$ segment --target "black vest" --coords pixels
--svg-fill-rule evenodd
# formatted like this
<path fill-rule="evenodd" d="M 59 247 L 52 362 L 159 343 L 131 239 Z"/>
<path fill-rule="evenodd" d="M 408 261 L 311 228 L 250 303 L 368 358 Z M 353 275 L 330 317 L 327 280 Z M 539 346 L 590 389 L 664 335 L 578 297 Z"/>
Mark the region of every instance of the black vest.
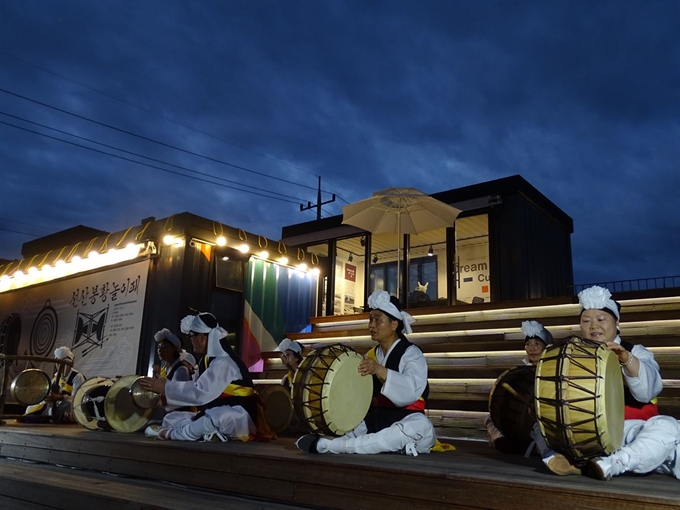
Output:
<path fill-rule="evenodd" d="M 384 400 L 390 402 L 380 392 L 383 384 L 377 376 L 373 374 L 373 402 L 364 420 L 369 433 L 377 432 L 388 427 L 409 415 L 415 413 L 422 413 L 422 411 L 413 409 L 408 409 L 403 407 L 389 406 L 375 406 L 374 403 L 382 396 Z M 399 371 L 400 362 L 406 350 L 413 344 L 404 337 L 400 337 L 400 340 L 390 353 L 385 363 L 385 367 L 390 370 Z M 420 397 L 426 400 L 429 394 L 429 382 Z"/>

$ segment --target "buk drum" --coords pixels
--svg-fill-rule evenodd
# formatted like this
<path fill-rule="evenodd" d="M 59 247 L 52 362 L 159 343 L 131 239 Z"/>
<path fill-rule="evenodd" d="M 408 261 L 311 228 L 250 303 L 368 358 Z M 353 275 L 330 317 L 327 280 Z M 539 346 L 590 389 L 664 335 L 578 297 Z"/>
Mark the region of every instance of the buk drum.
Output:
<path fill-rule="evenodd" d="M 536 371 L 534 366 L 518 366 L 502 373 L 497 380 L 489 396 L 489 411 L 491 419 L 498 430 L 508 439 L 517 444 L 518 450 L 523 451 L 528 447 L 532 440 L 531 433 L 535 420 L 531 413 L 534 400 L 534 383 Z"/>
<path fill-rule="evenodd" d="M 621 370 L 617 356 L 603 344 L 573 337 L 561 345 L 548 347 L 544 352 L 538 364 L 535 387 L 536 397 L 536 413 L 541 432 L 552 449 L 563 453 L 576 462 L 614 452 L 622 444 L 624 417 L 624 390 Z"/>
<path fill-rule="evenodd" d="M 268 425 L 274 433 L 279 434 L 288 431 L 293 421 L 294 415 L 293 404 L 291 398 L 291 391 L 281 384 L 259 384 L 254 386 L 258 393 L 264 409 L 264 415 Z"/>
<path fill-rule="evenodd" d="M 108 431 L 112 430 L 105 416 L 104 404 L 106 396 L 113 385 L 115 381 L 102 377 L 95 377 L 85 381 L 78 389 L 73 397 L 73 403 L 72 410 L 75 420 L 82 426 L 91 430 L 104 430 Z"/>
<path fill-rule="evenodd" d="M 334 344 L 313 351 L 302 360 L 294 377 L 292 391 L 294 410 L 299 420 L 308 427 L 311 432 L 316 432 L 326 435 L 341 436 L 357 427 L 365 417 L 371 403 L 373 387 L 373 378 L 369 376 L 361 376 L 358 372 L 358 366 L 364 357 L 349 347 L 339 344 Z"/>

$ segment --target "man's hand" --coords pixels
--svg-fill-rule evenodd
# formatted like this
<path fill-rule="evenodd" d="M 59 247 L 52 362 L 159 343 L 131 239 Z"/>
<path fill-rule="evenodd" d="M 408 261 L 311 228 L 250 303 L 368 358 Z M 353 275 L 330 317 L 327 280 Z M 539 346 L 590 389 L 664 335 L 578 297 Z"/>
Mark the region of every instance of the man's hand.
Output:
<path fill-rule="evenodd" d="M 166 379 L 160 378 L 146 378 L 146 377 L 139 380 L 139 384 L 141 388 L 160 394 L 164 394 L 165 392 Z"/>
<path fill-rule="evenodd" d="M 371 375 L 376 375 L 383 381 L 385 381 L 387 377 L 387 368 L 377 363 L 372 359 L 368 358 L 364 358 L 360 363 L 358 367 L 358 371 L 362 376 Z"/>
<path fill-rule="evenodd" d="M 64 400 L 64 396 L 56 393 L 51 393 L 45 398 L 45 402 L 48 403 L 52 403 L 62 401 Z"/>

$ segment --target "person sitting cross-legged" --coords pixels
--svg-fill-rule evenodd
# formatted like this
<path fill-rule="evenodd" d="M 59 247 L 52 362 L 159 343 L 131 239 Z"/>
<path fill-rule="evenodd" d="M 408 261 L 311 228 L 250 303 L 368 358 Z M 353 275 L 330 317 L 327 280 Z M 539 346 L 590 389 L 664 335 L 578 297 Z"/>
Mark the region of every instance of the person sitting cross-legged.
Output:
<path fill-rule="evenodd" d="M 354 430 L 341 437 L 331 439 L 312 435 L 305 435 L 296 442 L 298 448 L 309 453 L 339 453 L 375 454 L 383 452 L 400 452 L 413 456 L 429 452 L 436 442 L 434 427 L 424 413 L 425 403 L 428 392 L 427 376 L 428 372 L 427 363 L 419 347 L 409 342 L 404 333 L 410 333 L 413 317 L 399 309 L 397 300 L 384 291 L 376 291 L 367 299 L 371 311 L 369 317 L 369 332 L 372 340 L 378 343 L 359 364 L 358 370 L 362 377 L 372 377 L 374 383 L 373 400 L 366 417 Z"/>
<path fill-rule="evenodd" d="M 251 440 L 256 432 L 257 401 L 252 379 L 243 362 L 228 345 L 222 345 L 221 341 L 228 333 L 220 327 L 215 317 L 209 313 L 186 316 L 181 322 L 181 331 L 190 336 L 195 353 L 203 355 L 192 380 L 184 381 L 145 378 L 140 381 L 143 388 L 164 395 L 169 406 L 196 406 L 201 410 L 197 413 L 185 411 L 172 411 L 165 416 L 161 427 L 151 426 L 145 431 L 147 435 L 165 439 L 190 441 L 219 439 L 223 441 L 228 439 Z"/>

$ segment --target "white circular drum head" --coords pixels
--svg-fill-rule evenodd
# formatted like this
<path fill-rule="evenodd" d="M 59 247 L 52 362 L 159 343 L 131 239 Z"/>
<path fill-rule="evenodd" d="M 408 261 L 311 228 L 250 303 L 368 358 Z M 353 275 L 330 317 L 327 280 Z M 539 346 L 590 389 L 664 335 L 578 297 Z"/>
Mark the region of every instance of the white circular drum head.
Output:
<path fill-rule="evenodd" d="M 367 414 L 372 400 L 373 380 L 372 376 L 363 376 L 358 373 L 358 366 L 364 357 L 354 351 L 342 352 L 333 362 L 324 380 L 321 403 L 324 419 L 330 431 L 339 436 L 351 431 L 359 425 Z"/>

